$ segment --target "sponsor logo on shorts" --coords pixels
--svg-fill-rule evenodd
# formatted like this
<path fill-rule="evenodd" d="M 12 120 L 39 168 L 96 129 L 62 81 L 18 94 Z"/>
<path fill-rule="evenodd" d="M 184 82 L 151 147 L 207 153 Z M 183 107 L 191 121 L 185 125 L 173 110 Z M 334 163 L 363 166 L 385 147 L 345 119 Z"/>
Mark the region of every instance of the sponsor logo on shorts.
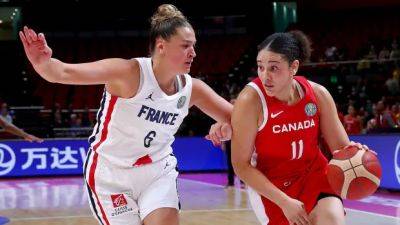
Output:
<path fill-rule="evenodd" d="M 128 203 L 124 195 L 125 194 L 114 194 L 110 196 L 113 204 L 114 210 L 111 214 L 112 217 L 124 214 L 125 213 L 133 211 L 134 210 L 130 207 L 128 207 Z"/>
<path fill-rule="evenodd" d="M 112 203 L 113 201 L 113 206 L 114 208 L 119 207 L 121 207 L 127 205 L 127 201 L 123 194 L 114 194 L 116 195 L 111 195 Z"/>

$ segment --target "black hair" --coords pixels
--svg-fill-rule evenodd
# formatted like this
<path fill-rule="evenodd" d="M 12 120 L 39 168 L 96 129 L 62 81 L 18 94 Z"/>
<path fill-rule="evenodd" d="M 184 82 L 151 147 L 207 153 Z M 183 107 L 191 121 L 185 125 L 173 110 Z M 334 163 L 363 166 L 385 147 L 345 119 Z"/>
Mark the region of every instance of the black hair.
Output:
<path fill-rule="evenodd" d="M 265 49 L 283 55 L 290 64 L 295 60 L 299 60 L 302 63 L 308 61 L 311 55 L 311 42 L 307 36 L 301 31 L 296 30 L 292 31 L 283 33 L 275 33 L 267 37 L 258 47 L 258 52 Z"/>

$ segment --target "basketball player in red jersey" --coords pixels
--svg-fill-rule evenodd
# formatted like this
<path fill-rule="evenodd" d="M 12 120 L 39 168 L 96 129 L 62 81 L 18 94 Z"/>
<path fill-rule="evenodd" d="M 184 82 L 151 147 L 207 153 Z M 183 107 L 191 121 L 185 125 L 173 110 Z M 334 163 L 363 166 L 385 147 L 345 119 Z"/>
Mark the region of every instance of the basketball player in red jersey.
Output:
<path fill-rule="evenodd" d="M 252 204 L 258 218 L 263 224 L 276 225 L 294 224 L 299 225 L 317 224 L 330 225 L 345 224 L 344 211 L 342 201 L 330 188 L 325 175 L 327 160 L 322 154 L 318 146 L 318 137 L 322 133 L 331 151 L 339 149 L 351 144 L 361 146 L 361 144 L 351 143 L 339 119 L 333 98 L 325 88 L 300 76 L 295 76 L 301 64 L 309 58 L 311 52 L 310 43 L 306 36 L 299 30 L 286 33 L 276 33 L 268 37 L 259 45 L 257 58 L 258 72 L 258 78 L 249 83 L 240 94 L 235 104 L 232 119 L 232 159 L 235 171 L 240 178 L 250 187 L 250 193 L 253 193 Z M 262 210 L 253 204 L 259 201 Z"/>

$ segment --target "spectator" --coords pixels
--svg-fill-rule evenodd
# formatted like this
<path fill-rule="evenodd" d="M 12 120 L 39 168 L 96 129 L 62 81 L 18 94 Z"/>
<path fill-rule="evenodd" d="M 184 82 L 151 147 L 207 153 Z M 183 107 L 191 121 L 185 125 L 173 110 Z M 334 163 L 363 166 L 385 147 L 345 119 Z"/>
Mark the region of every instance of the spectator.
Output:
<path fill-rule="evenodd" d="M 400 48 L 399 50 L 397 42 L 395 39 L 392 43 L 392 49 L 390 55 L 390 59 L 399 59 L 400 57 Z"/>
<path fill-rule="evenodd" d="M 82 125 L 82 121 L 80 117 L 77 117 L 79 116 L 75 113 L 71 113 L 73 114 L 70 114 L 70 118 L 69 123 L 70 121 L 70 127 L 73 128 L 80 128 Z"/>
<path fill-rule="evenodd" d="M 391 108 L 391 114 L 394 119 L 394 121 L 396 125 L 396 127 L 400 127 L 400 108 L 399 103 L 395 103 L 397 104 L 393 104 Z"/>
<path fill-rule="evenodd" d="M 385 60 L 390 58 L 390 52 L 386 46 L 384 46 L 379 53 L 378 59 L 381 60 Z"/>
<path fill-rule="evenodd" d="M 360 134 L 362 129 L 362 125 L 360 116 L 357 115 L 357 112 L 354 106 L 353 105 L 349 105 L 348 110 L 348 114 L 344 116 L 344 127 L 348 135 L 349 134 Z"/>
<path fill-rule="evenodd" d="M 327 48 L 325 51 L 326 62 L 327 61 L 335 61 L 337 58 L 337 50 L 336 46 L 332 45 L 332 46 Z"/>
<path fill-rule="evenodd" d="M 400 93 L 400 88 L 399 81 L 400 71 L 397 69 L 393 71 L 393 73 L 392 78 L 390 78 L 385 82 L 385 86 L 386 86 L 388 91 L 390 95 L 395 96 L 399 95 Z"/>
<path fill-rule="evenodd" d="M 63 120 L 61 107 L 59 103 L 55 103 L 53 108 L 52 111 L 52 116 L 53 126 L 54 128 L 58 128 L 65 127 L 64 120 Z"/>
<path fill-rule="evenodd" d="M 386 108 L 385 104 L 382 100 L 378 102 L 376 107 L 377 115 L 375 119 L 376 121 L 376 127 L 379 128 L 389 129 L 390 128 L 395 128 L 396 126 L 396 124 L 393 116 L 389 110 L 386 110 Z"/>
<path fill-rule="evenodd" d="M 10 114 L 7 103 L 2 103 L 1 108 L 1 112 L 0 117 L 5 121 L 11 124 L 13 123 L 13 118 Z"/>

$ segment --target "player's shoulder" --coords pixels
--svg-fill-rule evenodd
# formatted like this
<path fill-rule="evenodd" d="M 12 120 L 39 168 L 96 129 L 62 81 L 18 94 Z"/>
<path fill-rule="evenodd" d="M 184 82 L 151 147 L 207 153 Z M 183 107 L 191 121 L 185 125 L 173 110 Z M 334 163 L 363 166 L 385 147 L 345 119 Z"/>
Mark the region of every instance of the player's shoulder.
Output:
<path fill-rule="evenodd" d="M 241 91 L 236 99 L 234 106 L 234 114 L 243 116 L 244 115 L 257 115 L 262 109 L 262 104 L 259 96 L 256 90 L 248 85 L 246 85 L 242 91 Z"/>
<path fill-rule="evenodd" d="M 317 99 L 322 100 L 328 98 L 330 95 L 329 91 L 322 85 L 314 82 L 312 81 L 308 81 L 310 84 L 312 88 L 315 95 L 316 95 Z"/>
<path fill-rule="evenodd" d="M 139 75 L 140 73 L 140 65 L 138 60 L 134 58 L 126 60 L 127 67 L 129 67 L 129 68 L 135 75 Z"/>
<path fill-rule="evenodd" d="M 139 63 L 137 60 L 133 59 L 113 58 L 109 58 L 97 61 L 98 65 L 103 69 L 107 68 L 109 73 L 114 76 L 117 77 L 129 77 L 133 75 L 131 74 L 138 75 L 140 74 L 140 68 Z"/>
<path fill-rule="evenodd" d="M 243 89 L 239 94 L 237 100 L 237 102 L 241 102 L 243 104 L 255 104 L 253 103 L 259 101 L 260 96 L 259 95 L 255 89 L 249 85 L 246 85 Z"/>

